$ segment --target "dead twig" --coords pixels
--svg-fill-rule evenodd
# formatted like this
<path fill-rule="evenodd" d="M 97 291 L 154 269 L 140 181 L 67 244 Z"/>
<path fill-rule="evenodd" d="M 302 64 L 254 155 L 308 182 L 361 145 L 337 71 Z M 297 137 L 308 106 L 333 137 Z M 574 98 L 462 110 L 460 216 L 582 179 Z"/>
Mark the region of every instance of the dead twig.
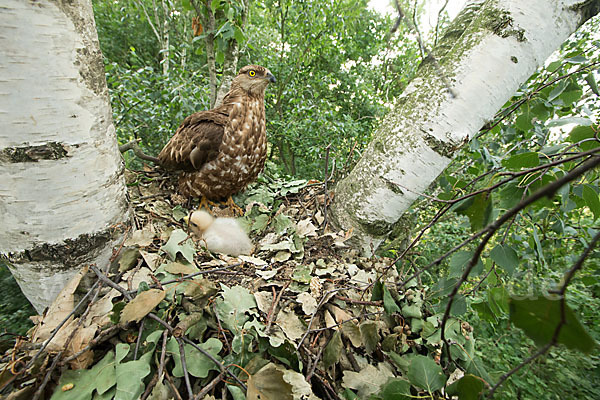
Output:
<path fill-rule="evenodd" d="M 136 139 L 129 142 L 119 146 L 119 150 L 122 154 L 127 151 L 132 150 L 137 157 L 143 160 L 151 162 L 157 165 L 161 165 L 159 159 L 155 157 L 145 154 L 139 146 L 140 139 Z"/>
<path fill-rule="evenodd" d="M 265 331 L 267 334 L 270 330 L 275 314 L 276 308 L 279 302 L 284 291 L 288 288 L 291 283 L 291 281 L 287 281 L 284 285 L 281 290 L 277 296 L 274 300 L 269 311 Z"/>

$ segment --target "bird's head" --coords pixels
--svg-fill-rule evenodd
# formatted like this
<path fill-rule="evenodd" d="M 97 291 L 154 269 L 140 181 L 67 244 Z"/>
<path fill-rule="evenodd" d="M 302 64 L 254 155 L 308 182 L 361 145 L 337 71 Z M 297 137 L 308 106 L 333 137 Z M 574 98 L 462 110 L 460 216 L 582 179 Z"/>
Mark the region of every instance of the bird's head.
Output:
<path fill-rule="evenodd" d="M 232 84 L 240 87 L 246 91 L 257 95 L 263 93 L 268 84 L 276 82 L 274 75 L 266 68 L 258 65 L 248 65 L 240 69 Z"/>
<path fill-rule="evenodd" d="M 189 223 L 191 230 L 197 233 L 201 233 L 210 227 L 214 221 L 215 218 L 207 212 L 202 210 L 198 210 L 200 211 L 195 211 L 189 216 L 184 217 L 184 220 L 188 225 Z"/>

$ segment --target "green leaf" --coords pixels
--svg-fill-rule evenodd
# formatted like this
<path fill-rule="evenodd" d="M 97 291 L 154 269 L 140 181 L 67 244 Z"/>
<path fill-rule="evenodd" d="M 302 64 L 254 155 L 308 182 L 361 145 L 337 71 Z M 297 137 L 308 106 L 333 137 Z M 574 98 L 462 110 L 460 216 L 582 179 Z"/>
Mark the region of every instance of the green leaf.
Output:
<path fill-rule="evenodd" d="M 490 256 L 493 261 L 510 275 L 514 274 L 514 271 L 518 265 L 519 260 L 516 252 L 511 246 L 505 245 L 500 244 L 495 246 L 490 253 Z"/>
<path fill-rule="evenodd" d="M 246 40 L 246 38 L 242 30 L 237 26 L 235 26 L 234 37 L 238 45 L 242 45 Z"/>
<path fill-rule="evenodd" d="M 190 263 L 193 263 L 194 261 L 195 250 L 193 242 L 188 236 L 188 234 L 181 229 L 175 229 L 171 234 L 169 239 L 166 244 L 160 248 L 168 254 L 172 261 L 175 261 L 177 253 L 181 253 L 186 260 Z"/>
<path fill-rule="evenodd" d="M 590 87 L 593 93 L 597 95 L 598 96 L 600 96 L 600 93 L 597 82 L 596 81 L 593 73 L 589 73 L 585 78 L 586 81 Z"/>
<path fill-rule="evenodd" d="M 121 363 L 129 351 L 130 346 L 126 344 L 118 344 L 116 347 L 116 382 L 117 388 L 114 400 L 133 400 L 138 399 L 143 392 L 145 387 L 143 380 L 151 372 L 150 364 L 152 357 L 153 351 L 147 352 L 138 360 Z"/>
<path fill-rule="evenodd" d="M 210 5 L 212 13 L 214 14 L 219 6 L 220 4 L 220 0 L 212 0 Z"/>
<path fill-rule="evenodd" d="M 472 231 L 476 232 L 483 228 L 490 222 L 493 209 L 492 198 L 491 194 L 481 193 L 477 195 L 466 199 L 453 206 L 453 210 L 458 214 L 467 216 L 469 219 Z"/>
<path fill-rule="evenodd" d="M 496 287 L 488 290 L 487 295 L 490 307 L 495 315 L 499 316 L 509 312 L 509 300 L 510 296 L 504 287 Z"/>
<path fill-rule="evenodd" d="M 582 196 L 588 206 L 592 212 L 594 216 L 594 222 L 600 215 L 600 198 L 597 192 L 589 185 L 584 185 L 582 191 Z"/>
<path fill-rule="evenodd" d="M 211 370 L 219 370 L 217 364 L 191 345 L 186 343 L 184 349 L 187 369 L 190 375 L 200 378 L 206 378 Z M 167 344 L 167 352 L 171 354 L 175 362 L 175 366 L 172 371 L 173 375 L 177 377 L 184 377 L 183 367 L 181 361 L 181 353 L 176 338 L 172 337 Z M 216 338 L 210 338 L 205 342 L 197 345 L 218 360 L 221 358 L 218 355 L 223 346 L 220 340 Z"/>
<path fill-rule="evenodd" d="M 341 333 L 338 329 L 333 335 L 331 339 L 325 348 L 323 352 L 323 362 L 326 370 L 327 369 L 338 362 L 341 356 L 343 348 L 343 344 L 341 338 Z"/>
<path fill-rule="evenodd" d="M 101 361 L 100 361 L 89 370 L 67 370 L 62 374 L 54 394 L 52 395 L 51 400 L 88 400 L 92 398 L 92 393 L 96 390 L 99 394 L 103 394 L 107 392 L 116 384 L 115 363 L 115 352 L 109 351 Z M 62 387 L 67 384 L 74 384 L 73 389 L 62 392 Z"/>
<path fill-rule="evenodd" d="M 498 321 L 495 314 L 487 301 L 481 301 L 477 303 L 471 303 L 471 307 L 476 311 L 480 319 L 494 323 Z"/>
<path fill-rule="evenodd" d="M 411 394 L 410 387 L 411 387 L 410 382 L 404 379 L 396 378 L 390 378 L 387 382 L 383 387 L 379 395 L 384 400 L 409 400 L 413 398 Z"/>
<path fill-rule="evenodd" d="M 519 299 L 512 297 L 509 302 L 510 308 L 510 320 L 518 327 L 539 346 L 549 344 L 560 321 L 561 317 L 561 301 L 558 299 L 551 299 L 541 296 L 536 299 Z M 578 320 L 574 313 L 569 306 L 565 304 L 565 318 L 566 322 L 562 327 L 557 339 L 558 343 L 563 344 L 570 349 L 575 349 L 585 353 L 590 353 L 596 346 L 596 342 L 587 332 Z"/>
<path fill-rule="evenodd" d="M 472 258 L 474 253 L 470 251 L 458 251 L 450 258 L 449 265 L 450 268 L 449 275 L 450 278 L 456 278 L 461 277 L 465 269 Z M 470 272 L 469 276 L 475 276 L 479 274 L 483 271 L 483 264 L 481 260 L 482 259 L 478 259 L 476 264 Z"/>
<path fill-rule="evenodd" d="M 512 208 L 518 204 L 522 200 L 524 189 L 520 187 L 515 183 L 508 183 L 500 192 L 500 207 L 507 210 Z"/>
<path fill-rule="evenodd" d="M 594 139 L 596 133 L 591 126 L 578 126 L 573 128 L 569 134 L 569 142 L 573 143 L 577 143 L 581 141 L 586 140 L 578 146 L 584 151 L 588 151 L 600 146 L 600 142 Z"/>
<path fill-rule="evenodd" d="M 581 98 L 583 94 L 583 90 L 573 90 L 569 91 L 566 91 L 561 94 L 559 98 L 562 100 L 564 106 L 570 106 Z"/>
<path fill-rule="evenodd" d="M 460 400 L 479 400 L 485 386 L 483 379 L 477 376 L 469 374 L 464 376 L 460 379 L 447 387 L 447 393 L 454 396 L 457 395 Z"/>
<path fill-rule="evenodd" d="M 526 132 L 530 131 L 533 127 L 532 120 L 532 115 L 528 112 L 524 112 L 517 117 L 515 121 L 515 124 L 521 131 Z"/>
<path fill-rule="evenodd" d="M 387 287 L 383 286 L 383 303 L 384 309 L 387 314 L 391 314 L 393 313 L 400 312 L 400 308 L 396 303 Z"/>
<path fill-rule="evenodd" d="M 376 301 L 383 300 L 383 290 L 384 286 L 381 280 L 377 280 L 374 285 L 371 294 L 371 301 Z"/>
<path fill-rule="evenodd" d="M 360 332 L 362 341 L 365 345 L 365 349 L 369 354 L 376 350 L 377 346 L 379 342 L 379 336 L 377 330 L 377 323 L 374 321 L 366 321 L 361 323 L 359 327 Z"/>
<path fill-rule="evenodd" d="M 412 384 L 426 390 L 430 393 L 437 391 L 443 387 L 447 379 L 441 367 L 431 359 L 422 355 L 418 355 L 413 358 L 408 370 L 407 376 Z"/>
<path fill-rule="evenodd" d="M 537 152 L 529 152 L 517 154 L 507 159 L 502 160 L 502 165 L 508 169 L 513 170 L 519 170 L 523 168 L 530 168 L 535 167 L 539 165 L 539 156 Z"/>

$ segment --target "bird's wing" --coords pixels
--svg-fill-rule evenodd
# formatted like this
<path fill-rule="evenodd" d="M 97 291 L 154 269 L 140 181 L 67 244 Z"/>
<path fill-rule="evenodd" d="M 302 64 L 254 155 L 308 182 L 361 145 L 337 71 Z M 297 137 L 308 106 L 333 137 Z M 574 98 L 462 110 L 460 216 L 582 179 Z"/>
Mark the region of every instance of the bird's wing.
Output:
<path fill-rule="evenodd" d="M 186 170 L 190 171 L 195 170 L 199 170 L 204 164 L 213 160 L 217 157 L 222 140 L 224 129 L 227 124 L 229 117 L 228 109 L 221 107 L 213 110 L 195 113 L 189 116 L 184 120 L 168 143 L 159 154 L 158 157 L 163 167 L 171 169 Z"/>

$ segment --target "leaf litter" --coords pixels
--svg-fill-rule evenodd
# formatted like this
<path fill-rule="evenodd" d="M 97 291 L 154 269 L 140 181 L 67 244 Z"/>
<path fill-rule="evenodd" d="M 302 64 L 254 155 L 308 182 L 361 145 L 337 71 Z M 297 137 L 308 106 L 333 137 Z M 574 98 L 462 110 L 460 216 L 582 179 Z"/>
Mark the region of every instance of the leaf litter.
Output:
<path fill-rule="evenodd" d="M 9 351 L 0 364 L 0 384 L 12 391 L 11 400 L 30 399 L 32 391 L 22 388 L 43 386 L 38 399 L 204 399 L 221 398 L 274 399 L 408 398 L 416 396 L 440 397 L 445 378 L 438 363 L 441 346 L 439 323 L 443 314 L 426 309 L 425 290 L 409 285 L 403 290 L 395 284 L 406 278 L 395 268 L 389 268 L 393 260 L 383 257 L 363 258 L 347 243 L 353 232 L 333 231 L 325 217 L 323 185 L 304 181 L 260 180 L 234 199 L 246 213 L 238 220 L 256 246 L 253 255 L 234 257 L 209 252 L 192 237 L 183 217 L 193 211 L 186 200 L 175 194 L 173 180 L 154 171 L 126 172 L 134 213 L 133 229 L 127 233 L 110 266 L 85 268 L 67 285 L 30 334 Z M 450 318 L 445 336 L 471 352 L 457 356 L 467 364 L 475 358 L 471 328 L 464 322 Z M 215 207 L 212 211 L 216 217 L 231 217 L 229 209 Z M 17 371 L 12 366 L 16 358 L 28 368 Z M 84 291 L 87 295 L 78 310 L 74 305 Z"/>

